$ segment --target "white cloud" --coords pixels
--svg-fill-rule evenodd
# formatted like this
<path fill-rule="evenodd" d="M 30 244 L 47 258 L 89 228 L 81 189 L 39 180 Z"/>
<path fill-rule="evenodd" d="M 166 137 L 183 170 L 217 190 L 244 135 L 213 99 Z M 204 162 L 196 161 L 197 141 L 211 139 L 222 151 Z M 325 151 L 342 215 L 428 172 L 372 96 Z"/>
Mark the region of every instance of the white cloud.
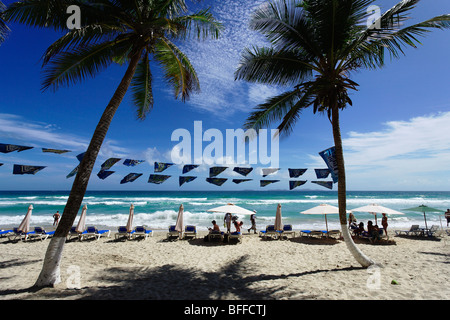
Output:
<path fill-rule="evenodd" d="M 348 138 L 343 138 L 344 153 L 349 189 L 353 187 L 360 189 L 366 187 L 371 190 L 375 188 L 386 190 L 390 188 L 398 190 L 421 190 L 439 190 L 450 184 L 450 140 L 446 132 L 450 119 L 450 112 L 442 112 L 437 114 L 416 117 L 406 121 L 391 121 L 386 123 L 383 130 L 375 132 L 348 132 Z M 324 165 L 323 161 L 318 155 L 309 155 L 313 166 Z"/>
<path fill-rule="evenodd" d="M 214 40 L 207 40 L 194 45 L 190 42 L 186 45 L 181 45 L 182 49 L 188 56 L 195 68 L 199 77 L 202 92 L 198 95 L 191 96 L 190 104 L 198 109 L 213 113 L 218 116 L 225 118 L 238 110 L 242 111 L 244 107 L 249 110 L 258 104 L 264 102 L 264 98 L 272 96 L 276 89 L 234 80 L 234 73 L 240 61 L 241 53 L 245 47 L 260 46 L 265 44 L 262 35 L 248 29 L 249 19 L 257 7 L 266 2 L 266 0 L 241 1 L 233 0 L 216 0 L 208 3 L 215 18 L 222 22 L 225 28 L 222 33 L 220 39 Z"/>

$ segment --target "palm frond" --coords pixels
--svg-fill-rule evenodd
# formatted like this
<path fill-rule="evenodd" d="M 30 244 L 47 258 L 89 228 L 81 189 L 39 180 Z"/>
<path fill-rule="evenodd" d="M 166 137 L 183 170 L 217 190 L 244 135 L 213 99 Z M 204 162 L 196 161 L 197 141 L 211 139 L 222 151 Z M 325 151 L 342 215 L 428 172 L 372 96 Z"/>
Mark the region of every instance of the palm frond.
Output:
<path fill-rule="evenodd" d="M 176 45 L 166 38 L 161 38 L 155 45 L 155 50 L 154 57 L 161 65 L 164 71 L 166 81 L 173 87 L 175 96 L 177 99 L 180 95 L 183 102 L 184 101 L 189 98 L 191 92 L 200 92 L 200 84 L 194 68 L 187 57 Z"/>
<path fill-rule="evenodd" d="M 149 63 L 149 57 L 147 52 L 144 52 L 143 56 L 138 65 L 136 71 L 131 84 L 131 88 L 133 96 L 133 102 L 137 109 L 137 117 L 142 120 L 144 120 L 146 116 L 151 110 L 153 107 L 154 99 L 153 101 L 152 84 L 152 76 Z"/>
<path fill-rule="evenodd" d="M 6 39 L 7 35 L 10 31 L 3 18 L 3 12 L 6 8 L 6 7 L 0 0 L 0 44 Z"/>
<path fill-rule="evenodd" d="M 240 63 L 235 73 L 235 79 L 238 80 L 242 79 L 251 82 L 256 82 L 268 84 L 276 84 L 283 85 L 294 84 L 307 80 L 312 76 L 312 72 L 317 69 L 315 65 L 308 61 L 306 55 L 300 50 L 293 51 L 285 50 L 277 50 L 273 48 L 261 48 L 255 47 L 252 52 L 246 48 L 242 54 Z"/>
<path fill-rule="evenodd" d="M 220 33 L 223 28 L 223 25 L 215 19 L 208 9 L 205 9 L 200 11 L 193 14 L 180 16 L 181 17 L 175 17 L 172 21 L 176 27 L 176 29 L 172 28 L 172 33 L 175 37 L 185 39 L 183 38 L 189 37 L 193 34 L 199 39 L 205 39 L 210 37 L 213 39 L 219 38 Z"/>

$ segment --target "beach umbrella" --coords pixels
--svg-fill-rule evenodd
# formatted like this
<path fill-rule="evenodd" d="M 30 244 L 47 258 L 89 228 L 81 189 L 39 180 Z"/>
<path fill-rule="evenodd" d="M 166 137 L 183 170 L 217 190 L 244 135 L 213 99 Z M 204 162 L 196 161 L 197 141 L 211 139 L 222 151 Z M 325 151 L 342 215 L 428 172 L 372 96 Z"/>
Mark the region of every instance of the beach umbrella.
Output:
<path fill-rule="evenodd" d="M 403 215 L 404 213 L 379 205 L 375 204 L 370 204 L 372 205 L 368 205 L 357 208 L 351 210 L 353 211 L 364 212 L 368 212 L 375 215 L 375 224 L 377 224 L 377 213 L 385 213 L 389 215 Z"/>
<path fill-rule="evenodd" d="M 283 230 L 282 219 L 281 208 L 281 204 L 278 204 L 277 207 L 275 220 L 274 227 L 276 231 L 281 231 Z"/>
<path fill-rule="evenodd" d="M 234 214 L 249 215 L 254 214 L 254 212 L 241 207 L 233 204 L 231 203 L 227 203 L 229 204 L 225 205 L 215 208 L 207 210 L 209 212 L 229 213 Z"/>
<path fill-rule="evenodd" d="M 130 206 L 130 210 L 128 219 L 126 227 L 127 231 L 127 232 L 131 232 L 133 227 L 132 228 L 133 223 L 134 211 L 134 206 L 132 203 Z"/>
<path fill-rule="evenodd" d="M 18 230 L 19 232 L 28 233 L 29 231 L 30 220 L 31 218 L 33 207 L 32 205 L 29 205 L 28 210 L 24 218 L 18 228 Z"/>
<path fill-rule="evenodd" d="M 182 231 L 183 233 L 183 216 L 184 208 L 182 203 L 179 208 L 178 216 L 177 219 L 176 223 L 175 230 L 181 233 Z"/>
<path fill-rule="evenodd" d="M 433 212 L 444 212 L 443 210 L 432 208 L 425 205 L 420 205 L 420 206 L 412 208 L 406 209 L 403 210 L 407 211 L 422 212 L 424 216 L 425 224 L 425 228 L 428 229 L 427 224 L 426 215 L 427 211 L 428 213 Z"/>
<path fill-rule="evenodd" d="M 87 206 L 85 204 L 82 209 L 82 212 L 79 221 L 75 230 L 78 233 L 83 233 L 85 229 L 86 219 Z"/>
<path fill-rule="evenodd" d="M 339 214 L 339 208 L 337 207 L 326 204 L 321 204 L 317 206 L 307 210 L 300 212 L 302 214 L 323 214 L 325 217 L 326 227 L 327 233 L 328 231 L 327 214 Z"/>

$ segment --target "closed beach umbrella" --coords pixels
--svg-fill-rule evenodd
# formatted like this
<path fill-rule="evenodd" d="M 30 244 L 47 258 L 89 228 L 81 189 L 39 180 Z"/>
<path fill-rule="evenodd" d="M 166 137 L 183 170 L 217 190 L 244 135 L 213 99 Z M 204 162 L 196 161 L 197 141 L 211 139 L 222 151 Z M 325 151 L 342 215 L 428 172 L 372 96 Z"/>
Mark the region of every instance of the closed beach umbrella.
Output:
<path fill-rule="evenodd" d="M 24 218 L 18 228 L 18 231 L 25 233 L 29 233 L 31 215 L 32 215 L 33 206 L 31 205 L 29 205 L 28 210 Z"/>
<path fill-rule="evenodd" d="M 127 232 L 131 232 L 133 227 L 132 228 L 133 223 L 134 211 L 134 205 L 132 204 L 131 203 L 129 215 L 126 227 L 127 231 Z"/>
<path fill-rule="evenodd" d="M 276 231 L 281 231 L 283 230 L 282 217 L 281 208 L 281 204 L 278 204 L 277 207 L 276 213 L 275 222 L 274 226 Z"/>
<path fill-rule="evenodd" d="M 388 208 L 376 204 L 372 204 L 370 205 L 369 205 L 353 209 L 351 210 L 353 211 L 364 212 L 368 212 L 375 215 L 375 224 L 377 224 L 377 213 L 385 213 L 389 215 L 403 215 L 404 213 Z"/>
<path fill-rule="evenodd" d="M 85 204 L 82 209 L 82 212 L 79 221 L 75 230 L 78 233 L 83 233 L 85 229 L 86 219 L 87 206 Z"/>
<path fill-rule="evenodd" d="M 339 214 L 339 208 L 337 207 L 326 204 L 320 204 L 320 205 L 304 211 L 300 212 L 302 214 L 322 214 L 325 216 L 326 228 L 327 233 L 328 231 L 327 214 Z"/>
<path fill-rule="evenodd" d="M 183 216 L 184 208 L 182 203 L 179 208 L 178 216 L 177 219 L 176 223 L 175 230 L 181 233 L 182 231 L 183 233 Z"/>
<path fill-rule="evenodd" d="M 232 215 L 236 214 L 237 216 L 238 214 L 245 215 L 249 215 L 254 214 L 254 212 L 241 207 L 233 204 L 231 203 L 227 203 L 229 204 L 225 205 L 215 208 L 207 210 L 209 212 L 227 213 L 231 213 Z"/>
<path fill-rule="evenodd" d="M 443 210 L 432 208 L 424 205 L 420 205 L 420 206 L 412 208 L 406 209 L 403 210 L 418 212 L 422 212 L 424 216 L 425 224 L 425 228 L 428 229 L 427 225 L 426 214 L 428 212 L 444 212 Z"/>

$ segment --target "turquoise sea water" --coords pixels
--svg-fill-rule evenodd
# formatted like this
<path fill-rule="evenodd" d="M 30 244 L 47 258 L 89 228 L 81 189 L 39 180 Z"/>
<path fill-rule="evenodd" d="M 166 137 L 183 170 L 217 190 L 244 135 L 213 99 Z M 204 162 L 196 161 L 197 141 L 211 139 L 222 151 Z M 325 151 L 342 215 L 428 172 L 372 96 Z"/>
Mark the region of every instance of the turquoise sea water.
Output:
<path fill-rule="evenodd" d="M 211 224 L 211 220 L 223 221 L 223 214 L 206 212 L 206 210 L 229 203 L 232 203 L 257 212 L 257 224 L 258 230 L 274 222 L 277 203 L 282 205 L 283 224 L 293 224 L 295 229 L 314 228 L 323 228 L 325 224 L 323 215 L 304 215 L 299 212 L 324 203 L 337 206 L 337 192 L 329 191 L 272 191 L 268 192 L 256 191 L 133 191 L 91 191 L 86 193 L 83 203 L 87 205 L 87 225 L 106 226 L 114 230 L 117 226 L 126 225 L 131 202 L 135 207 L 134 225 L 146 225 L 154 229 L 165 229 L 171 224 L 175 224 L 179 207 L 182 203 L 185 209 L 184 223 L 196 225 L 201 230 L 206 230 Z M 347 206 L 349 210 L 374 203 L 405 213 L 404 215 L 389 216 L 389 224 L 391 228 L 408 228 L 412 224 L 424 225 L 423 213 L 402 210 L 423 204 L 438 209 L 445 210 L 450 207 L 450 192 L 413 192 L 349 191 L 347 195 Z M 62 213 L 68 197 L 69 191 L 0 191 L 0 228 L 18 226 L 26 213 L 30 203 L 34 208 L 31 220 L 31 226 L 51 226 L 53 221 L 52 215 L 58 210 Z M 440 224 L 440 216 L 445 227 L 443 214 L 432 213 L 427 215 L 427 225 Z M 374 220 L 374 216 L 370 213 L 354 212 L 358 221 Z M 338 215 L 328 215 L 329 228 L 339 228 Z M 240 216 L 245 228 L 250 227 L 249 216 Z M 378 215 L 378 222 L 382 219 Z"/>

